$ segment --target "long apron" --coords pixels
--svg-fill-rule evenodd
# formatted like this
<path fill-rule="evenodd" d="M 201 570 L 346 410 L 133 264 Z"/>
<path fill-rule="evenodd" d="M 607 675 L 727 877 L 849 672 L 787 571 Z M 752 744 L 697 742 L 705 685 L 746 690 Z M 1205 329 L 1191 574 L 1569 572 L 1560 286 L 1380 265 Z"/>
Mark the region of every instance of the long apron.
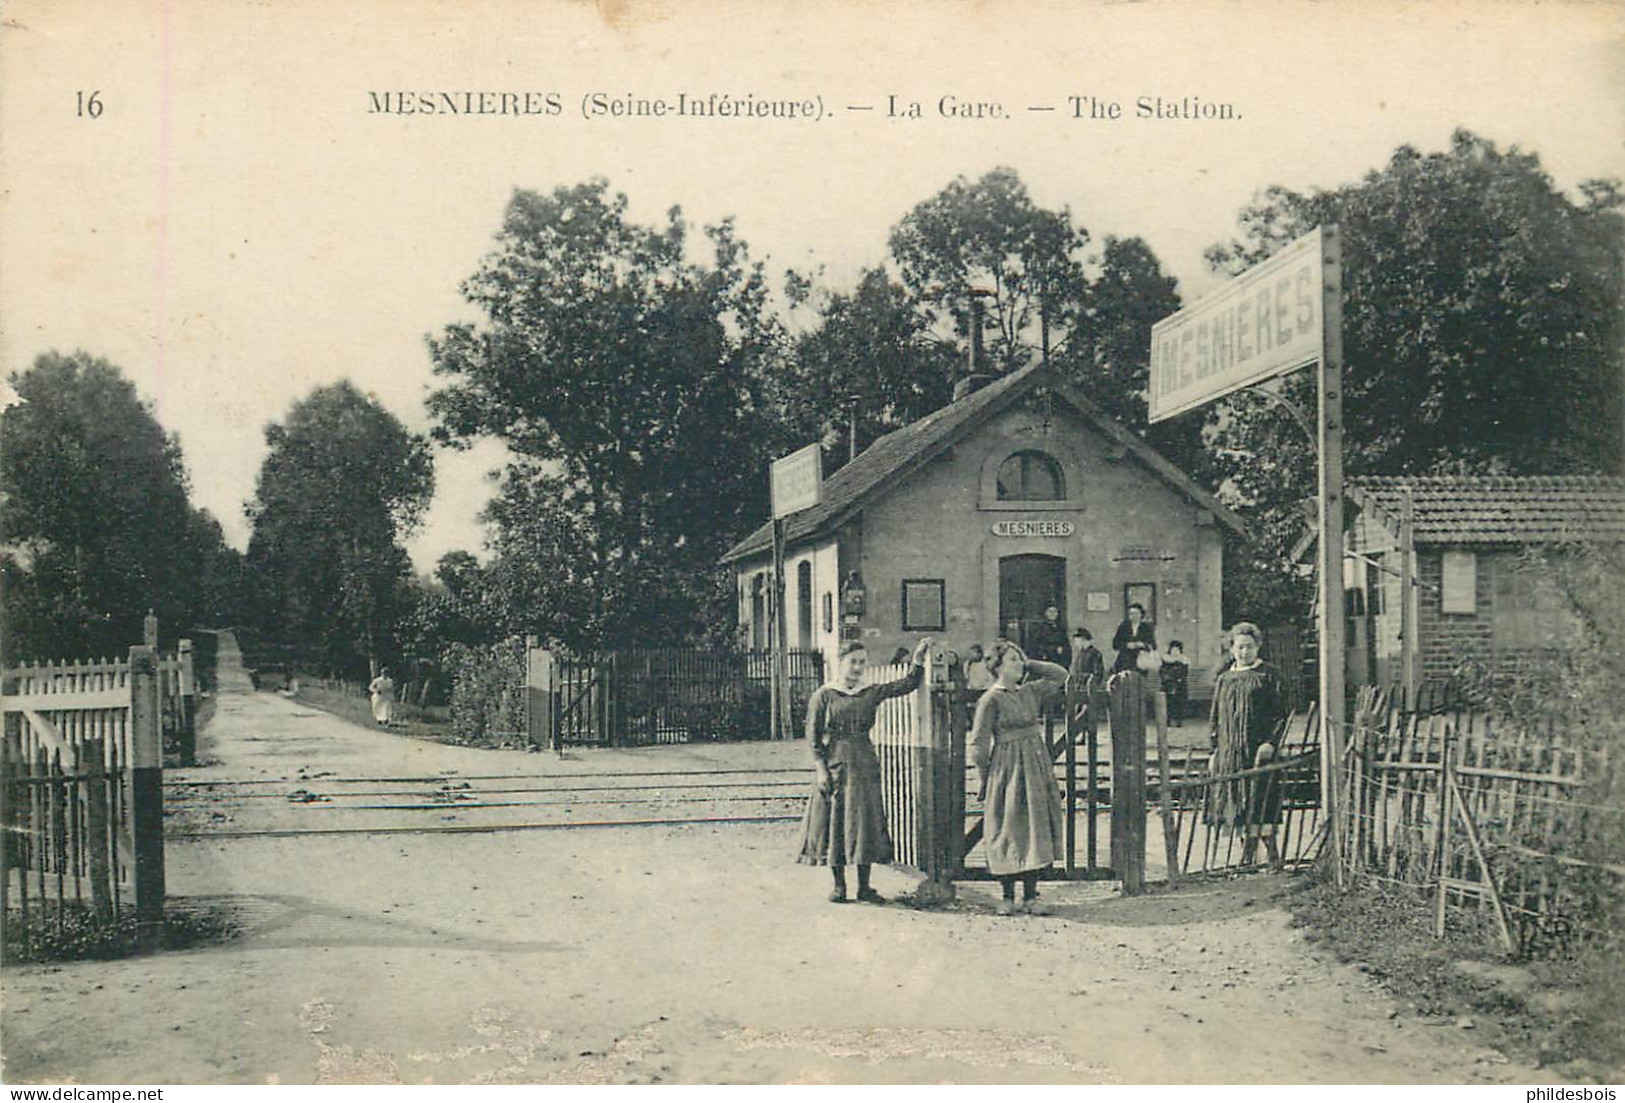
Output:
<path fill-rule="evenodd" d="M 994 741 L 988 779 L 984 821 L 984 845 L 990 872 L 1000 876 L 1029 872 L 1048 867 L 1060 859 L 1064 851 L 1064 812 L 1041 728 L 1036 725 L 998 734 Z"/>

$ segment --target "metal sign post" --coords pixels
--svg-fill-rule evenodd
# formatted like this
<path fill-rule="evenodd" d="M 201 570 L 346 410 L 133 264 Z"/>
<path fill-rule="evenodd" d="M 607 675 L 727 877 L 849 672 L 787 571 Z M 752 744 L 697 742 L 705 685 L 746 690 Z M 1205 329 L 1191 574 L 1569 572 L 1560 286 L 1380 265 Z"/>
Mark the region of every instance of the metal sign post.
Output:
<path fill-rule="evenodd" d="M 1211 294 L 1153 326 L 1148 402 L 1151 423 L 1197 408 L 1234 391 L 1310 365 L 1317 367 L 1318 416 L 1314 434 L 1319 456 L 1318 479 L 1319 569 L 1318 574 L 1319 700 L 1322 723 L 1321 800 L 1335 840 L 1338 834 L 1339 778 L 1346 743 L 1343 566 L 1344 488 L 1343 484 L 1342 283 L 1340 234 L 1335 224 L 1309 232 Z"/>
<path fill-rule="evenodd" d="M 788 622 L 786 606 L 785 551 L 785 518 L 792 513 L 815 506 L 822 498 L 822 465 L 820 444 L 812 444 L 775 461 L 770 468 L 770 493 L 772 520 L 772 559 L 768 609 L 769 625 L 771 738 L 790 738 L 791 716 L 788 661 Z"/>
<path fill-rule="evenodd" d="M 1342 344 L 1341 336 L 1342 292 L 1340 235 L 1336 226 L 1322 227 L 1323 350 L 1318 371 L 1318 409 L 1317 442 L 1319 453 L 1318 501 L 1319 525 L 1319 686 L 1321 726 L 1322 806 L 1331 826 L 1335 854 L 1342 855 L 1340 820 L 1340 782 L 1346 742 L 1345 713 L 1345 617 L 1343 585 L 1343 528 L 1344 516 Z M 1341 861 L 1335 862 L 1338 884 L 1342 883 Z"/>

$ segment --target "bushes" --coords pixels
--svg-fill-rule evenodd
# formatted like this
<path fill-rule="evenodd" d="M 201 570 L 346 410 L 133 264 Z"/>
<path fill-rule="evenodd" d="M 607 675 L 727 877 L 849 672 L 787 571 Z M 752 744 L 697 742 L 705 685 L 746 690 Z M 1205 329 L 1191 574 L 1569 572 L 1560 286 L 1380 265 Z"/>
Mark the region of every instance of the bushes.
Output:
<path fill-rule="evenodd" d="M 451 644 L 444 655 L 444 666 L 452 684 L 450 715 L 453 737 L 457 742 L 501 745 L 525 742 L 524 676 L 525 670 L 525 648 L 522 640 L 513 639 L 486 647 Z"/>

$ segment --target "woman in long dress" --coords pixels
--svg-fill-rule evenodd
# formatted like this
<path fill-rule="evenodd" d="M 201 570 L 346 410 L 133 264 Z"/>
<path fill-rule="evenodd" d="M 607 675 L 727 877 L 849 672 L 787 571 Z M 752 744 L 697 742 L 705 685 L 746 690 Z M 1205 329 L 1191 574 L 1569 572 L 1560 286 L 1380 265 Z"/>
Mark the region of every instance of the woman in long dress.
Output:
<path fill-rule="evenodd" d="M 979 700 L 972 731 L 975 759 L 982 781 L 984 808 L 984 843 L 989 869 L 1001 882 L 1000 914 L 1041 913 L 1036 901 L 1038 872 L 1054 863 L 1063 854 L 1064 814 L 1041 721 L 1045 699 L 1064 688 L 1068 670 L 1055 664 L 1028 659 L 1016 643 L 1002 639 L 993 644 L 986 661 L 996 680 Z M 1015 902 L 1014 887 L 1018 878 L 1024 887 L 1021 904 Z"/>
<path fill-rule="evenodd" d="M 371 704 L 375 721 L 386 727 L 392 723 L 396 686 L 388 667 L 384 667 L 369 685 L 368 689 L 371 696 Z"/>
<path fill-rule="evenodd" d="M 1266 763 L 1275 757 L 1278 736 L 1286 720 L 1285 687 L 1277 670 L 1259 657 L 1262 636 L 1256 625 L 1242 621 L 1231 630 L 1231 664 L 1216 677 L 1211 714 L 1212 775 L 1233 774 Z M 1274 833 L 1281 817 L 1281 787 L 1278 773 L 1219 782 L 1207 818 L 1209 823 L 1243 834 L 1242 864 L 1255 861 L 1258 842 L 1262 840 L 1272 867 L 1281 863 Z"/>
<path fill-rule="evenodd" d="M 808 705 L 806 732 L 816 768 L 815 786 L 804 816 L 799 863 L 830 866 L 834 883 L 829 899 L 835 903 L 847 903 L 846 865 L 858 866 L 857 900 L 881 905 L 885 899 L 869 885 L 872 864 L 893 861 L 893 847 L 886 824 L 879 761 L 869 737 L 879 706 L 885 699 L 910 693 L 922 683 L 924 658 L 931 641 L 927 637 L 916 645 L 910 673 L 894 681 L 861 686 L 868 655 L 862 644 L 854 640 L 843 643 L 838 654 L 836 678 L 815 691 Z"/>

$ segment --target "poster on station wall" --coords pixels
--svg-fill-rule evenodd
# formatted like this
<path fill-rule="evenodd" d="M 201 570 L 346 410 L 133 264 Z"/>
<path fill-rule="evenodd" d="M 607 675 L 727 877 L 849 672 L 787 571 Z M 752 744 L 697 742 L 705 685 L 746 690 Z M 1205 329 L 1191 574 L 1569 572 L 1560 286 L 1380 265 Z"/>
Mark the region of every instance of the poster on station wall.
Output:
<path fill-rule="evenodd" d="M 1321 354 L 1324 322 L 1321 231 L 1317 228 L 1196 302 L 1153 326 L 1149 388 L 1149 420 L 1156 422 L 1188 411 L 1244 387 L 1316 362 Z"/>

